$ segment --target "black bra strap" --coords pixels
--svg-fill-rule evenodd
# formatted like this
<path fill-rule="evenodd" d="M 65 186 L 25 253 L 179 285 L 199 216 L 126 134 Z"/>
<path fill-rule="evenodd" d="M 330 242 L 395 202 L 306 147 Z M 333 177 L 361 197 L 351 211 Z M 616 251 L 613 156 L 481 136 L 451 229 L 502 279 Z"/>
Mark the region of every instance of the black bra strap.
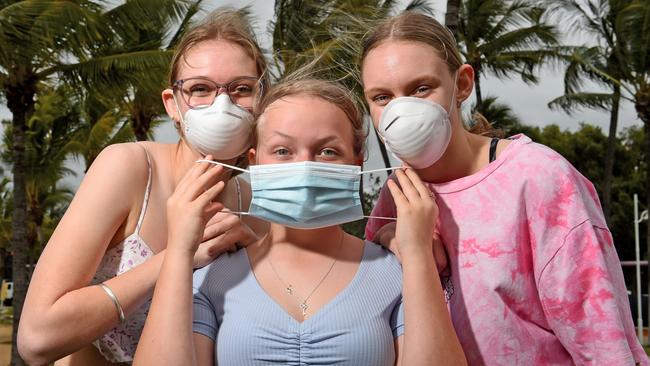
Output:
<path fill-rule="evenodd" d="M 496 158 L 496 151 L 497 145 L 499 141 L 499 138 L 493 137 L 490 144 L 489 157 L 489 163 L 492 163 Z"/>

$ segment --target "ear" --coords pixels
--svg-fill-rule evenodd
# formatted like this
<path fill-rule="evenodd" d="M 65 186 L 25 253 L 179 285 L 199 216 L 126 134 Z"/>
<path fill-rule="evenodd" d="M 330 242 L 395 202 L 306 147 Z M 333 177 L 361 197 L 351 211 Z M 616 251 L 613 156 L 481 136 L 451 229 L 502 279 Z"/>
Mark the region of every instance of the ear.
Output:
<path fill-rule="evenodd" d="M 472 67 L 467 64 L 462 64 L 458 70 L 458 78 L 456 83 L 457 91 L 456 96 L 456 100 L 459 102 L 465 101 L 471 95 L 474 85 L 474 71 Z"/>
<path fill-rule="evenodd" d="M 180 116 L 180 112 L 174 100 L 173 90 L 168 88 L 162 91 L 161 95 L 164 107 L 168 115 L 175 123 L 179 123 L 181 120 Z"/>
<path fill-rule="evenodd" d="M 256 163 L 256 149 L 254 148 L 250 148 L 248 152 L 248 155 L 249 165 L 255 165 Z"/>

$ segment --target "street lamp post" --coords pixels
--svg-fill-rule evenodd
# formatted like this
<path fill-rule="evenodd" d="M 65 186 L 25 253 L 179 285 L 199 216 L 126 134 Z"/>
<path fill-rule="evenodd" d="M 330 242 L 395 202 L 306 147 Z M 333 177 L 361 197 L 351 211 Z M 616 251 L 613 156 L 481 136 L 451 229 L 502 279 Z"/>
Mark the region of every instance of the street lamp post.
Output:
<path fill-rule="evenodd" d="M 639 217 L 638 202 L 638 198 L 637 194 L 634 194 L 634 219 L 635 235 L 636 277 L 637 303 L 637 332 L 639 340 L 643 345 L 645 343 L 643 332 L 642 305 L 640 258 L 639 222 L 640 223 L 648 219 L 648 210 L 644 210 Z M 649 296 L 648 306 L 649 316 L 650 314 L 650 298 Z M 649 267 L 650 269 L 650 262 Z"/>

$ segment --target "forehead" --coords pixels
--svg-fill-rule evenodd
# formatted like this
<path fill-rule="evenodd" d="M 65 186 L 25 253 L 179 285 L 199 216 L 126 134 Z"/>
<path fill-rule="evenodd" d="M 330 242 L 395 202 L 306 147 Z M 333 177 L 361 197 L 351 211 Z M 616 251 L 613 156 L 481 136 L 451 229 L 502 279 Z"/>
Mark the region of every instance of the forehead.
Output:
<path fill-rule="evenodd" d="M 271 103 L 265 110 L 260 119 L 260 135 L 268 134 L 274 131 L 279 131 L 285 134 L 305 138 L 322 133 L 324 131 L 334 132 L 339 135 L 347 134 L 351 135 L 351 127 L 352 125 L 347 116 L 341 109 L 332 103 L 316 96 L 302 95 L 294 95 L 281 98 Z"/>
<path fill-rule="evenodd" d="M 446 62 L 433 47 L 425 43 L 413 41 L 400 41 L 390 40 L 382 43 L 370 51 L 368 53 L 363 62 L 362 69 L 362 75 L 365 89 L 375 87 L 378 82 L 380 84 L 388 82 L 407 82 L 410 77 L 424 73 L 428 73 L 438 75 L 442 72 L 450 73 Z"/>
<path fill-rule="evenodd" d="M 200 76 L 209 78 L 217 82 L 228 82 L 232 77 L 239 76 L 258 76 L 256 61 L 249 55 L 243 47 L 234 43 L 223 40 L 209 40 L 198 43 L 185 52 L 185 54 L 179 60 L 179 65 L 177 78 L 181 79 Z"/>

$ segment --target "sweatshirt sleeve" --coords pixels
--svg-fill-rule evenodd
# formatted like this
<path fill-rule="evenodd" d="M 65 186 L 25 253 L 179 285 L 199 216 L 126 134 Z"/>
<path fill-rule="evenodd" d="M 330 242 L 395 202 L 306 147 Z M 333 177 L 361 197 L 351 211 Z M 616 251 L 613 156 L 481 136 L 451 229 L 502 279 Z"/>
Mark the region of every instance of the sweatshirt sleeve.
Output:
<path fill-rule="evenodd" d="M 550 327 L 570 354 L 577 365 L 633 365 L 637 363 L 644 365 L 650 364 L 636 337 L 621 266 L 613 243 L 611 234 L 607 228 L 594 225 L 589 219 L 570 229 L 562 244 L 544 267 L 540 275 L 538 283 L 540 298 Z"/>

